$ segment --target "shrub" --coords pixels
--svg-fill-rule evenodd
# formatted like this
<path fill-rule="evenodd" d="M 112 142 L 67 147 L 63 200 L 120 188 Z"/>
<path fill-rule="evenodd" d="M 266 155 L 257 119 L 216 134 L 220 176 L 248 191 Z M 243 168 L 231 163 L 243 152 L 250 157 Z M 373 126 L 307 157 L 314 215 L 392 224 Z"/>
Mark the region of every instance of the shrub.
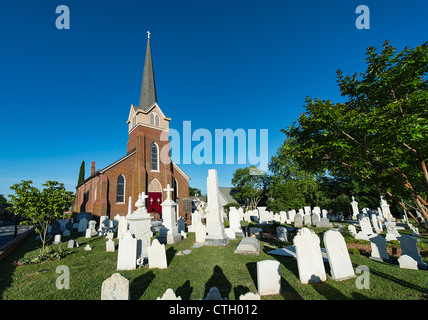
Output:
<path fill-rule="evenodd" d="M 360 251 L 356 248 L 349 248 L 348 251 L 350 254 L 360 255 Z"/>

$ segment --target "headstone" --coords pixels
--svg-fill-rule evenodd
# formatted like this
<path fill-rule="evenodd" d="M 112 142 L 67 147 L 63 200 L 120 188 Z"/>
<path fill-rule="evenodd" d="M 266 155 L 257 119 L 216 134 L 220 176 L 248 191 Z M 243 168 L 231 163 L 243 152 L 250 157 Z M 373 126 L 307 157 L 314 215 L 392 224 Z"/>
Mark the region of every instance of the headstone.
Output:
<path fill-rule="evenodd" d="M 235 235 L 243 236 L 244 235 L 242 230 L 240 220 L 241 222 L 240 214 L 238 210 L 234 207 L 231 207 L 229 213 L 229 223 L 230 227 L 235 233 Z"/>
<path fill-rule="evenodd" d="M 203 300 L 227 300 L 227 298 L 222 298 L 220 293 L 217 287 L 211 287 L 209 290 L 209 291 L 206 296 Z"/>
<path fill-rule="evenodd" d="M 390 257 L 387 252 L 386 245 L 386 241 L 384 237 L 380 235 L 376 234 L 372 234 L 369 238 L 371 246 L 371 254 L 370 258 L 373 260 L 386 262 L 390 262 Z"/>
<path fill-rule="evenodd" d="M 165 292 L 163 296 L 161 297 L 159 297 L 155 300 L 182 300 L 182 298 L 181 297 L 177 297 L 174 292 L 171 288 L 168 288 Z"/>
<path fill-rule="evenodd" d="M 386 237 L 386 241 L 399 240 L 397 239 L 401 236 L 396 228 L 396 223 L 392 221 L 386 221 L 385 224 L 387 231 Z"/>
<path fill-rule="evenodd" d="M 117 232 L 117 237 L 118 239 L 122 239 L 128 230 L 128 222 L 125 216 L 121 216 L 118 220 L 119 220 Z"/>
<path fill-rule="evenodd" d="M 92 213 L 86 212 L 81 212 L 76 214 L 76 223 L 79 223 L 82 219 L 86 219 L 86 221 L 89 221 L 90 220 L 92 215 L 90 214 Z M 84 232 L 85 229 L 86 231 L 87 226 L 85 226 L 84 230 L 79 232 Z"/>
<path fill-rule="evenodd" d="M 357 234 L 355 226 L 350 224 L 349 226 L 348 224 L 348 229 L 352 236 L 355 237 Z"/>
<path fill-rule="evenodd" d="M 313 214 L 312 217 L 312 225 L 317 226 L 320 222 L 320 216 L 316 215 L 318 214 Z"/>
<path fill-rule="evenodd" d="M 326 276 L 320 246 L 320 240 L 317 235 L 307 228 L 301 228 L 293 240 L 296 250 L 296 255 L 300 282 L 306 284 L 306 283 L 321 282 L 326 281 Z"/>
<path fill-rule="evenodd" d="M 67 222 L 65 226 L 65 229 L 71 232 L 73 232 L 74 226 L 73 222 L 71 220 Z"/>
<path fill-rule="evenodd" d="M 303 218 L 299 213 L 295 215 L 294 220 L 294 227 L 297 228 L 302 228 L 303 226 Z"/>
<path fill-rule="evenodd" d="M 357 220 L 358 218 L 359 211 L 358 206 L 358 202 L 356 202 L 354 196 L 352 196 L 352 202 L 350 203 L 352 208 L 352 220 Z"/>
<path fill-rule="evenodd" d="M 265 207 L 259 207 L 259 224 L 266 224 L 270 221 L 269 220 L 268 214 Z"/>
<path fill-rule="evenodd" d="M 68 241 L 67 246 L 68 249 L 71 249 L 75 247 L 75 240 L 72 239 Z"/>
<path fill-rule="evenodd" d="M 63 232 L 62 236 L 65 237 L 70 237 L 71 234 L 69 230 L 65 229 Z"/>
<path fill-rule="evenodd" d="M 150 244 L 150 240 L 153 234 L 151 230 L 151 216 L 147 212 L 145 205 L 145 200 L 147 197 L 143 191 L 134 205 L 138 208 L 131 214 L 126 216 L 128 223 L 128 230 L 134 237 L 137 242 L 137 257 L 140 261 L 144 260 L 147 256 L 147 249 Z"/>
<path fill-rule="evenodd" d="M 376 233 L 380 233 L 381 231 L 379 227 L 376 214 L 373 213 L 371 216 L 372 224 L 374 229 Z"/>
<path fill-rule="evenodd" d="M 178 231 L 180 233 L 182 232 L 180 231 L 185 231 L 185 221 L 183 217 L 181 216 L 180 216 L 177 221 Z"/>
<path fill-rule="evenodd" d="M 119 240 L 118 254 L 117 261 L 117 270 L 132 270 L 136 269 L 137 249 L 137 240 L 129 230 L 123 238 Z"/>
<path fill-rule="evenodd" d="M 57 221 L 53 223 L 51 233 L 55 235 L 61 233 L 61 224 Z"/>
<path fill-rule="evenodd" d="M 229 239 L 230 240 L 236 240 L 236 238 L 235 231 L 233 229 L 229 228 L 225 228 L 225 232 L 227 236 Z"/>
<path fill-rule="evenodd" d="M 221 207 L 218 196 L 219 194 L 218 187 L 218 183 L 217 172 L 215 169 L 211 169 L 208 171 L 207 184 L 207 190 L 208 204 L 206 218 L 207 235 L 205 241 L 205 246 L 225 246 L 229 243 L 229 239 L 225 233 L 224 228 L 223 221 L 221 213 Z"/>
<path fill-rule="evenodd" d="M 260 238 L 260 233 L 263 229 L 255 227 L 251 227 L 250 229 L 249 227 L 249 233 L 251 237 Z"/>
<path fill-rule="evenodd" d="M 296 211 L 294 209 L 289 211 L 288 212 L 288 217 L 290 221 L 290 223 L 294 223 L 294 220 L 296 215 Z"/>
<path fill-rule="evenodd" d="M 61 240 L 61 236 L 62 235 L 58 234 L 56 235 L 55 235 L 53 243 L 55 244 L 59 244 L 63 242 Z"/>
<path fill-rule="evenodd" d="M 427 263 L 423 262 L 417 246 L 418 239 L 415 238 L 409 235 L 403 235 L 398 238 L 399 242 L 400 240 L 401 251 L 402 251 L 401 255 L 407 255 L 414 259 L 417 263 L 419 269 L 427 269 Z"/>
<path fill-rule="evenodd" d="M 86 251 L 91 251 L 92 249 L 93 248 L 89 245 L 91 244 L 87 244 L 84 249 Z"/>
<path fill-rule="evenodd" d="M 357 233 L 356 238 L 355 236 L 356 239 L 369 240 L 369 236 L 374 233 L 373 232 L 368 215 L 369 214 L 362 213 L 358 215 L 359 224 L 360 224 L 361 231 Z"/>
<path fill-rule="evenodd" d="M 288 219 L 287 212 L 283 211 L 280 211 L 280 224 L 284 224 L 286 223 Z"/>
<path fill-rule="evenodd" d="M 206 228 L 204 224 L 200 223 L 195 227 L 195 236 L 196 242 L 200 243 L 204 243 L 206 238 Z"/>
<path fill-rule="evenodd" d="M 400 268 L 409 269 L 418 270 L 418 262 L 410 256 L 405 254 L 404 255 L 402 254 L 398 259 L 399 264 Z"/>
<path fill-rule="evenodd" d="M 390 211 L 389 205 L 385 199 L 381 195 L 381 207 L 383 215 L 385 219 L 385 220 L 389 221 L 393 221 L 395 220 L 392 215 Z"/>
<path fill-rule="evenodd" d="M 130 298 L 129 284 L 129 280 L 125 278 L 118 273 L 114 273 L 111 277 L 107 279 L 102 283 L 101 294 L 101 300 L 129 300 Z"/>
<path fill-rule="evenodd" d="M 115 250 L 115 243 L 113 239 L 108 239 L 106 242 L 106 252 L 114 252 Z"/>
<path fill-rule="evenodd" d="M 309 206 L 304 206 L 304 215 L 308 215 L 310 216 L 312 212 L 311 209 L 311 207 Z"/>
<path fill-rule="evenodd" d="M 259 300 L 261 299 L 259 294 L 255 294 L 251 292 L 247 292 L 246 294 L 243 294 L 239 296 L 239 300 Z"/>
<path fill-rule="evenodd" d="M 234 252 L 234 253 L 239 254 L 259 255 L 260 253 L 260 245 L 259 241 L 255 238 L 251 237 L 243 237 Z"/>
<path fill-rule="evenodd" d="M 277 239 L 284 242 L 288 242 L 288 240 L 287 229 L 281 226 L 277 226 L 279 227 L 276 227 L 277 237 Z"/>
<path fill-rule="evenodd" d="M 303 222 L 306 227 L 311 227 L 311 215 L 309 214 L 305 214 L 303 217 Z"/>
<path fill-rule="evenodd" d="M 148 258 L 149 268 L 158 268 L 163 269 L 167 268 L 167 261 L 166 254 L 165 245 L 160 243 L 157 239 L 154 239 L 152 243 L 148 248 Z"/>
<path fill-rule="evenodd" d="M 92 236 L 92 229 L 88 228 L 86 229 L 85 238 L 91 238 Z"/>
<path fill-rule="evenodd" d="M 86 231 L 88 224 L 88 220 L 85 218 L 81 218 L 83 219 L 80 219 L 78 227 L 78 232 L 86 232 Z"/>
<path fill-rule="evenodd" d="M 171 193 L 174 189 L 168 184 L 166 189 L 163 190 L 167 192 L 167 199 L 161 203 L 162 209 L 163 225 L 167 230 L 163 229 L 162 236 L 160 234 L 160 239 L 163 243 L 172 244 L 176 244 L 181 241 L 181 236 L 180 231 L 185 229 L 184 219 L 181 216 L 178 222 L 178 227 L 176 224 L 176 209 L 177 205 L 171 198 Z M 166 241 L 162 239 L 166 237 Z M 166 230 L 166 235 L 164 234 Z"/>
<path fill-rule="evenodd" d="M 331 273 L 333 280 L 340 281 L 355 277 L 354 271 L 347 247 L 344 239 L 340 232 L 331 229 L 324 233 L 323 240 L 324 244 L 327 254 L 330 267 Z"/>
<path fill-rule="evenodd" d="M 279 261 L 275 260 L 263 260 L 257 262 L 257 284 L 258 294 L 261 296 L 266 295 L 279 294 L 281 290 L 281 286 L 280 265 Z"/>

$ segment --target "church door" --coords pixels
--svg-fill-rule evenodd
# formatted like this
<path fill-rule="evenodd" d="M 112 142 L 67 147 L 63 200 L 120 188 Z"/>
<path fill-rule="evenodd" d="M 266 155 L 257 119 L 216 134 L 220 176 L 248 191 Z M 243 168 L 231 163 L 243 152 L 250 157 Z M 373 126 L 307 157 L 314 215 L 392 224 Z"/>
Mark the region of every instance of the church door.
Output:
<path fill-rule="evenodd" d="M 162 209 L 161 205 L 162 201 L 162 187 L 158 179 L 154 178 L 150 182 L 148 186 L 148 190 L 147 207 L 148 213 L 154 216 L 155 220 L 162 218 L 161 213 L 162 215 Z"/>
<path fill-rule="evenodd" d="M 153 212 L 159 214 L 161 217 L 162 212 L 162 208 L 160 204 L 162 203 L 162 192 L 148 192 L 147 204 L 148 208 L 148 213 L 153 214 Z"/>

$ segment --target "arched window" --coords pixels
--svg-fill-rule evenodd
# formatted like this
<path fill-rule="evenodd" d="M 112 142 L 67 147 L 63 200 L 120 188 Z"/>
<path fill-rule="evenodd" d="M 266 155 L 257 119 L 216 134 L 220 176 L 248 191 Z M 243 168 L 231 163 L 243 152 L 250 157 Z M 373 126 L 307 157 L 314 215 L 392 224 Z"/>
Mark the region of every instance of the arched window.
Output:
<path fill-rule="evenodd" d="M 150 166 L 152 171 L 157 171 L 159 170 L 158 155 L 158 147 L 156 143 L 154 141 L 151 145 L 150 150 L 150 154 L 151 166 Z"/>
<path fill-rule="evenodd" d="M 117 202 L 123 203 L 124 202 L 125 186 L 125 179 L 123 175 L 122 174 L 118 176 L 117 181 Z"/>
<path fill-rule="evenodd" d="M 159 116 L 156 112 L 152 112 L 149 116 L 149 122 L 151 125 L 160 126 L 160 120 Z"/>

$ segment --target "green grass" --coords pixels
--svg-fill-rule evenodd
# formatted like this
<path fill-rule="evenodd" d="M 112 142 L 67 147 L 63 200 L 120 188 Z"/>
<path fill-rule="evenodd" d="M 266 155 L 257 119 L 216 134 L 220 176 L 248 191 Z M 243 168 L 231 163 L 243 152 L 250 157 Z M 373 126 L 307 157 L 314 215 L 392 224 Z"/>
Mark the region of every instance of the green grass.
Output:
<path fill-rule="evenodd" d="M 194 233 L 188 233 L 189 237 L 175 245 L 166 245 L 168 264 L 168 269 L 150 269 L 146 266 L 136 270 L 118 272 L 130 281 L 131 299 L 153 300 L 163 295 L 167 288 L 172 288 L 176 294 L 184 300 L 198 300 L 206 295 L 210 287 L 217 286 L 222 296 L 232 300 L 249 291 L 256 293 L 256 262 L 262 260 L 278 260 L 280 265 L 282 294 L 262 297 L 267 300 L 311 300 L 374 299 L 384 300 L 399 299 L 426 299 L 428 294 L 426 287 L 428 280 L 428 271 L 400 269 L 398 265 L 377 262 L 360 255 L 350 255 L 354 268 L 365 264 L 370 270 L 370 289 L 356 289 L 356 278 L 340 282 L 331 280 L 329 266 L 325 264 L 328 280 L 318 284 L 301 284 L 298 278 L 297 263 L 295 259 L 266 254 L 272 249 L 262 242 L 260 256 L 240 255 L 233 253 L 240 240 L 231 240 L 227 247 L 204 247 L 193 249 L 189 255 L 175 255 L 179 252 L 190 248 L 195 241 Z M 6 300 L 35 299 L 60 300 L 64 299 L 77 300 L 100 300 L 102 282 L 116 272 L 117 252 L 105 252 L 105 239 L 98 237 L 87 239 L 74 232 L 71 236 L 78 241 L 80 248 L 70 249 L 70 254 L 61 260 L 47 261 L 40 264 L 15 266 L 13 262 L 25 257 L 37 256 L 40 242 L 32 236 L 26 240 L 11 254 L 0 262 L 0 297 Z M 56 281 L 60 274 L 55 271 L 58 265 L 66 265 L 70 271 L 70 289 L 57 290 Z M 91 252 L 82 250 L 88 243 L 94 248 Z M 67 237 L 62 244 L 53 246 L 67 248 Z"/>

